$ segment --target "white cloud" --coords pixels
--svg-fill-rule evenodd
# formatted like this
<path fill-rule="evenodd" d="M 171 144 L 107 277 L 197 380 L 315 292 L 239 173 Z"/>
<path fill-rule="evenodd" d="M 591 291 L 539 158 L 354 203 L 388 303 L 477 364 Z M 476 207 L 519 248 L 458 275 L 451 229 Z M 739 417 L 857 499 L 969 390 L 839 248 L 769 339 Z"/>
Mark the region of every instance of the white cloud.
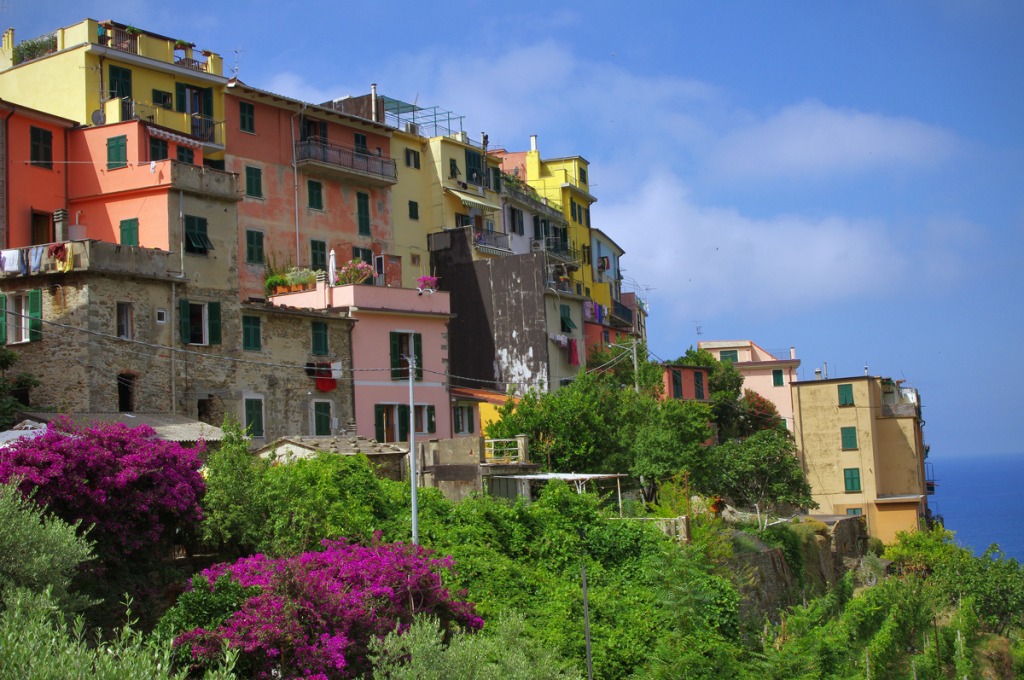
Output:
<path fill-rule="evenodd" d="M 811 100 L 787 107 L 771 118 L 727 133 L 710 155 L 709 164 L 712 171 L 721 176 L 735 178 L 779 177 L 813 179 L 829 175 L 895 167 L 924 166 L 944 160 L 952 153 L 956 145 L 955 137 L 945 130 L 912 119 L 872 114 L 830 107 L 820 102 Z"/>

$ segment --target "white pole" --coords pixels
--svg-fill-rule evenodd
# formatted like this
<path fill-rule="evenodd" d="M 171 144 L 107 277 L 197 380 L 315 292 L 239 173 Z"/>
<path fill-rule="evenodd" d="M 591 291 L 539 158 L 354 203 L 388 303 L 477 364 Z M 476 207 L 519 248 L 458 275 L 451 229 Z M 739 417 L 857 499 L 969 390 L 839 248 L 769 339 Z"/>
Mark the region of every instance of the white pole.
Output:
<path fill-rule="evenodd" d="M 637 348 L 638 340 L 634 337 L 632 345 L 632 357 L 634 376 L 635 393 L 640 393 L 638 367 L 638 357 Z"/>
<path fill-rule="evenodd" d="M 411 497 L 411 527 L 413 544 L 418 544 L 418 509 L 417 486 L 417 470 L 415 444 L 415 415 L 414 384 L 416 369 L 416 358 L 414 348 L 414 333 L 409 333 L 409 353 L 408 357 L 409 377 L 409 442 Z"/>

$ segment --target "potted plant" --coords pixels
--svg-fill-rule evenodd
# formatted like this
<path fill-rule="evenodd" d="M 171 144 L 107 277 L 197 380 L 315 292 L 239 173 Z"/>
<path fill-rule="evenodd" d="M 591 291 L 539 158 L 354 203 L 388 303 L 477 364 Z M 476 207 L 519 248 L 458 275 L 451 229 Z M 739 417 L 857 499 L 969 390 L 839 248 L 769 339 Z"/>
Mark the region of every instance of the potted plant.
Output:
<path fill-rule="evenodd" d="M 127 35 L 132 36 L 136 36 L 140 35 L 142 31 L 136 27 L 131 25 L 127 25 L 124 30 Z"/>
<path fill-rule="evenodd" d="M 174 48 L 177 50 L 181 50 L 183 51 L 192 46 L 189 42 L 181 39 L 177 39 L 174 44 Z"/>
<path fill-rule="evenodd" d="M 433 276 L 425 275 L 417 278 L 418 290 L 421 292 L 432 292 L 436 290 L 439 282 L 439 277 Z"/>
<path fill-rule="evenodd" d="M 267 297 L 286 291 L 289 285 L 289 280 L 287 275 L 278 273 L 274 273 L 266 275 L 264 282 L 265 290 Z"/>
<path fill-rule="evenodd" d="M 294 267 L 288 271 L 287 277 L 289 285 L 294 292 L 312 286 L 316 280 L 316 273 L 313 269 Z"/>
<path fill-rule="evenodd" d="M 344 264 L 338 271 L 335 285 L 361 284 L 375 274 L 373 266 L 366 262 L 360 259 L 354 259 Z"/>

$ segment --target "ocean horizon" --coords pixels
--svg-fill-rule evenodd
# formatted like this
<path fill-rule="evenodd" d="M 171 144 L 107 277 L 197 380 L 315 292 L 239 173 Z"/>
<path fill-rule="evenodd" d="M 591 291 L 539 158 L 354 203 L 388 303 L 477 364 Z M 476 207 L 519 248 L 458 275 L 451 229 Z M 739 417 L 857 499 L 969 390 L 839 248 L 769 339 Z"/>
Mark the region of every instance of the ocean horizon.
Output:
<path fill-rule="evenodd" d="M 955 542 L 980 556 L 992 543 L 997 544 L 1006 556 L 1024 563 L 1024 522 L 1015 512 L 1024 500 L 1024 453 L 976 454 L 956 456 L 930 456 L 927 462 L 933 464 L 937 492 L 928 498 L 932 513 L 942 517 L 944 526 L 955 533 Z"/>

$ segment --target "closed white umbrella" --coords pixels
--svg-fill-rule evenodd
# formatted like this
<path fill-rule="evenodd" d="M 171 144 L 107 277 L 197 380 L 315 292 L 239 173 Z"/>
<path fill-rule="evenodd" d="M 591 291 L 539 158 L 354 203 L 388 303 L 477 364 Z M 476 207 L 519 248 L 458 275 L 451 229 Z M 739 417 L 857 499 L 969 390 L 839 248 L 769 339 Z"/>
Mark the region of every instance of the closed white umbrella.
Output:
<path fill-rule="evenodd" d="M 328 271 L 328 286 L 334 286 L 337 278 L 336 271 L 336 258 L 335 251 L 332 249 L 329 254 Z"/>

